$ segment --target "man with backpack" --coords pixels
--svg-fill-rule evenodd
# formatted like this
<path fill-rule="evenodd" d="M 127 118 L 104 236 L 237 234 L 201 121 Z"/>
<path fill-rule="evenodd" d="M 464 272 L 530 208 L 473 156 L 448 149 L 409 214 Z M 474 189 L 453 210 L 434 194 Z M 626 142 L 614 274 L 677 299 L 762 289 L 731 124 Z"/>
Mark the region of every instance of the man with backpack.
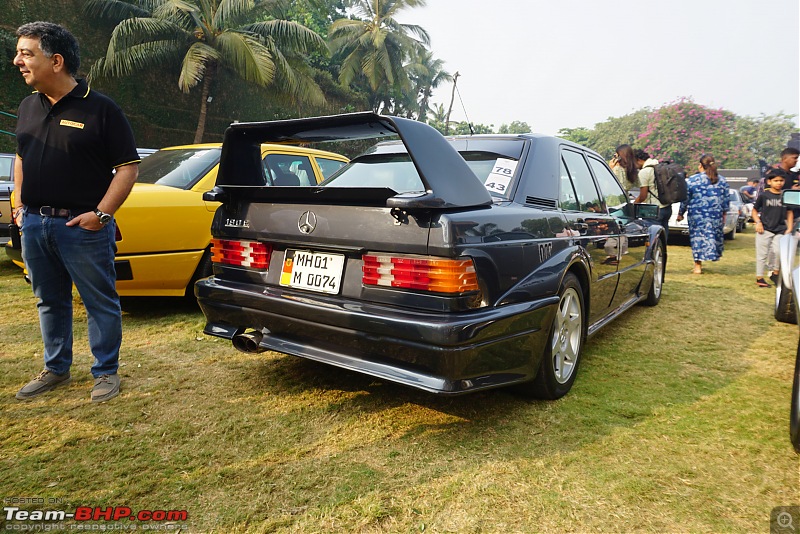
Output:
<path fill-rule="evenodd" d="M 649 154 L 640 149 L 635 149 L 634 154 L 639 171 L 638 175 L 640 186 L 640 192 L 638 197 L 633 201 L 636 203 L 658 204 L 659 208 L 658 223 L 664 227 L 666 236 L 668 237 L 669 229 L 669 221 L 672 215 L 672 202 L 666 202 L 662 203 L 659 198 L 659 193 L 656 182 L 656 174 L 655 169 L 659 162 L 658 160 L 651 158 Z"/>

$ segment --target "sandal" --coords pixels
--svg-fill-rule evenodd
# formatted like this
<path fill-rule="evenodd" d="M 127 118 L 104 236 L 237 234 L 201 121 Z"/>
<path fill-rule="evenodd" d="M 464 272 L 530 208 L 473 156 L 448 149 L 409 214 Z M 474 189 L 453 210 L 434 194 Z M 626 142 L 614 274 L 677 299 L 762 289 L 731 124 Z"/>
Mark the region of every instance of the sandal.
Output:
<path fill-rule="evenodd" d="M 765 288 L 771 287 L 769 283 L 763 278 L 758 278 L 756 281 L 756 285 L 759 287 L 767 287 Z"/>
<path fill-rule="evenodd" d="M 696 275 L 700 275 L 703 274 L 702 268 L 696 267 L 695 267 L 692 272 L 692 273 Z"/>

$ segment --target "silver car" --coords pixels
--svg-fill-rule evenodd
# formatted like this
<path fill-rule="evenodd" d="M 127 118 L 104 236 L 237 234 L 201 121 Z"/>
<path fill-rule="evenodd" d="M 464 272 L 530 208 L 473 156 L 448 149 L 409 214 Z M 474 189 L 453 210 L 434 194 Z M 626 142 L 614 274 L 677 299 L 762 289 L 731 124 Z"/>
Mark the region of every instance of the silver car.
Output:
<path fill-rule="evenodd" d="M 795 220 L 792 232 L 781 237 L 780 246 L 780 272 L 777 286 L 775 302 L 775 317 L 778 321 L 797 324 L 798 297 L 798 287 L 800 287 L 800 256 L 798 252 L 798 241 L 800 241 L 800 221 Z M 800 341 L 798 341 L 790 410 L 790 438 L 796 452 L 800 453 Z M 800 190 L 788 190 L 783 192 L 783 204 L 790 208 L 800 208 Z"/>
<path fill-rule="evenodd" d="M 734 202 L 734 196 L 739 199 L 738 192 L 734 189 L 730 189 L 730 197 L 731 201 L 729 207 L 725 220 L 723 231 L 725 239 L 731 240 L 735 239 L 736 231 L 742 231 L 742 222 L 740 218 L 741 213 L 740 209 L 741 199 L 738 204 Z M 688 212 L 681 221 L 677 221 L 677 217 L 680 210 L 680 201 L 672 204 L 672 215 L 669 221 L 669 229 L 670 235 L 689 235 L 688 221 L 689 217 Z"/>

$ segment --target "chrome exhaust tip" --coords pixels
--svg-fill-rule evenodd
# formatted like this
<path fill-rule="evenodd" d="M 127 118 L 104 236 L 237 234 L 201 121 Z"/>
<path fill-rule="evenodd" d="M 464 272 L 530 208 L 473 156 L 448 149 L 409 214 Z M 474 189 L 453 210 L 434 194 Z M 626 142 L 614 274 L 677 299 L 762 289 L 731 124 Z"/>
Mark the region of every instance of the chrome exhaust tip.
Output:
<path fill-rule="evenodd" d="M 253 330 L 254 331 L 244 332 L 233 336 L 232 341 L 233 347 L 242 352 L 249 353 L 257 353 L 264 352 L 266 349 L 260 347 L 261 340 L 263 339 L 263 335 L 261 332 Z"/>

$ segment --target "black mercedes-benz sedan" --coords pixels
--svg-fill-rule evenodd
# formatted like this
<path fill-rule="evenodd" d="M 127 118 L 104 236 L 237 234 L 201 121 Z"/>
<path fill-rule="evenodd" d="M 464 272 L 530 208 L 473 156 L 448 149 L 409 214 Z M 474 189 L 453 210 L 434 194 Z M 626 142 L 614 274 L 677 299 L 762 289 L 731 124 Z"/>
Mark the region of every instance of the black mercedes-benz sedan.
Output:
<path fill-rule="evenodd" d="M 212 223 L 213 276 L 198 282 L 194 290 L 207 321 L 205 334 L 231 339 L 235 348 L 252 352 L 270 350 L 311 359 L 436 393 L 457 394 L 513 384 L 539 398 L 556 399 L 567 393 L 574 383 L 586 338 L 637 303 L 656 305 L 660 299 L 666 262 L 664 229 L 646 219 L 657 216 L 656 206 L 634 205 L 602 158 L 591 150 L 559 138 L 533 134 L 444 137 L 426 124 L 402 118 L 359 113 L 310 119 L 234 124 L 226 131 L 216 188 L 204 198 L 223 202 Z M 258 147 L 265 142 L 301 143 L 387 137 L 317 186 L 269 187 Z"/>

